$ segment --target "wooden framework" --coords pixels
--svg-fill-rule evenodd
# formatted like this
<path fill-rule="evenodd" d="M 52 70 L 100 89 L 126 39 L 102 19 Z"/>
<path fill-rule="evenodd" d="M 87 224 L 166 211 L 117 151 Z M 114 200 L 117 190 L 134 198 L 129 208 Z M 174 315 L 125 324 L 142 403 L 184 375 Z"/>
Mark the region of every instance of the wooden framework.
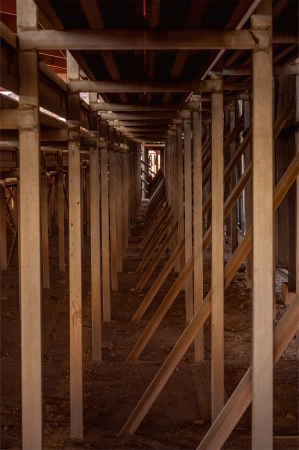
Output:
<path fill-rule="evenodd" d="M 273 143 L 294 110 L 298 122 L 299 73 L 298 68 L 298 37 L 294 28 L 286 35 L 284 26 L 277 26 L 280 8 L 289 6 L 287 2 L 254 1 L 249 9 L 240 1 L 227 24 L 221 22 L 217 30 L 206 29 L 204 20 L 193 29 L 189 25 L 177 30 L 159 28 L 160 2 L 146 29 L 106 29 L 98 1 L 94 3 L 95 17 L 86 2 L 82 7 L 90 29 L 70 30 L 59 17 L 59 10 L 48 17 L 52 29 L 38 29 L 38 6 L 45 14 L 50 1 L 17 0 L 17 38 L 4 24 L 1 29 L 2 87 L 19 96 L 17 100 L 7 97 L 1 100 L 1 150 L 6 156 L 1 159 L 0 217 L 1 271 L 9 268 L 19 240 L 20 299 L 22 327 L 22 422 L 24 449 L 43 449 L 42 388 L 42 337 L 41 288 L 50 288 L 49 235 L 54 204 L 59 237 L 59 271 L 65 271 L 65 219 L 69 225 L 70 373 L 71 438 L 83 439 L 82 296 L 82 248 L 85 237 L 91 239 L 92 361 L 102 361 L 101 321 L 110 322 L 113 315 L 110 298 L 111 290 L 118 291 L 118 278 L 129 243 L 131 218 L 137 215 L 141 202 L 141 188 L 152 187 L 142 242 L 139 248 L 141 260 L 136 272 L 142 274 L 136 289 L 142 290 L 168 248 L 170 257 L 140 304 L 132 319 L 139 322 L 173 267 L 178 276 L 126 360 L 132 361 L 138 358 L 179 293 L 185 291 L 187 325 L 175 346 L 119 434 L 135 432 L 189 346 L 194 342 L 196 364 L 204 361 L 203 325 L 211 313 L 212 334 L 211 355 L 212 425 L 197 449 L 220 449 L 252 400 L 252 449 L 273 449 L 273 367 L 296 331 L 298 360 L 299 268 L 299 236 L 296 232 L 296 296 L 273 334 L 273 215 L 292 184 L 296 181 L 296 223 L 299 223 L 299 138 L 296 130 L 296 156 L 273 191 Z M 224 399 L 224 292 L 244 259 L 247 258 L 247 287 L 253 289 L 253 346 L 252 365 L 225 405 Z M 296 77 L 296 95 L 285 106 L 273 126 L 272 74 Z M 124 80 L 117 65 L 117 51 L 133 52 L 135 59 L 140 51 L 148 51 L 149 56 L 147 76 Z M 65 82 L 43 62 L 39 62 L 38 50 L 66 49 L 67 78 Z M 147 168 L 142 166 L 146 178 L 142 185 L 140 157 L 148 142 L 161 148 L 161 167 L 150 184 Z M 154 75 L 158 51 L 175 51 L 170 75 L 162 81 Z M 246 234 L 240 245 L 237 240 L 236 201 L 245 188 Z M 212 275 L 210 292 L 203 298 L 203 254 L 212 243 Z M 225 267 L 223 262 L 224 220 L 231 213 L 232 256 Z M 199 72 L 187 76 L 189 51 L 203 53 Z M 103 67 L 88 62 L 88 52 L 100 52 L 110 78 L 99 77 Z M 6 201 L 7 179 L 13 179 L 15 210 L 13 214 Z M 243 104 L 243 115 L 236 118 L 233 108 L 226 103 L 237 100 Z M 237 179 L 234 173 L 243 154 L 246 166 Z M 13 234 L 13 244 L 8 257 L 7 230 Z M 80 99 L 80 92 L 89 93 L 89 104 Z M 224 202 L 225 183 L 231 180 L 230 190 Z M 224 128 L 224 108 L 230 119 Z M 86 213 L 87 237 L 84 233 L 83 218 Z M 251 17 L 251 29 L 242 28 Z M 237 146 L 237 137 L 241 132 L 243 137 Z M 229 159 L 224 168 L 224 156 Z M 204 222 L 208 225 L 204 235 Z"/>

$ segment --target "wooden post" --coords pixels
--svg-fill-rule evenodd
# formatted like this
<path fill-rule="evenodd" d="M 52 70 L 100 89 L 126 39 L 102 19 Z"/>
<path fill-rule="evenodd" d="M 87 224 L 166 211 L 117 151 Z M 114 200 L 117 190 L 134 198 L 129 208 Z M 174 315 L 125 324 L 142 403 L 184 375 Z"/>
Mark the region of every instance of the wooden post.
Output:
<path fill-rule="evenodd" d="M 6 202 L 5 187 L 5 183 L 0 185 L 0 191 L 0 253 L 1 261 L 0 266 L 1 270 L 7 270 L 7 236 L 6 213 Z"/>
<path fill-rule="evenodd" d="M 121 167 L 121 206 L 121 222 L 122 244 L 122 259 L 126 259 L 126 245 L 127 227 L 126 210 L 127 208 L 126 197 L 127 199 L 126 186 L 125 161 L 126 156 L 125 152 L 127 151 L 124 148 L 121 154 L 121 163 L 120 161 Z"/>
<path fill-rule="evenodd" d="M 58 153 L 58 162 L 60 169 L 57 175 L 58 181 L 57 187 L 58 187 L 57 197 L 58 203 L 58 216 L 59 238 L 59 271 L 65 271 L 65 260 L 64 237 L 64 181 L 63 167 L 62 158 L 62 153 L 60 150 Z"/>
<path fill-rule="evenodd" d="M 250 180 L 247 185 L 245 189 L 245 201 L 246 223 L 246 230 L 252 226 L 252 181 Z M 247 256 L 246 261 L 246 275 L 247 287 L 252 289 L 253 285 L 252 286 L 253 269 L 252 262 L 253 254 L 251 250 Z M 251 124 L 251 117 L 250 100 L 243 100 L 244 120 L 244 130 L 246 131 L 250 128 Z M 246 170 L 252 160 L 252 156 L 251 145 L 248 146 L 245 152 L 245 168 Z"/>
<path fill-rule="evenodd" d="M 86 169 L 85 176 L 86 199 L 86 224 L 87 234 L 86 234 L 89 238 L 91 235 L 91 222 L 90 215 L 91 217 L 90 197 L 90 188 L 91 190 L 90 181 L 90 164 L 88 165 Z"/>
<path fill-rule="evenodd" d="M 173 201 L 172 206 L 173 218 L 173 222 L 171 222 L 169 229 L 169 233 L 171 230 L 172 224 L 177 222 L 179 213 L 178 210 L 179 207 L 178 202 L 178 157 L 177 146 L 176 127 L 174 126 L 175 131 L 171 139 L 171 163 L 172 175 L 171 179 L 172 185 Z M 179 260 L 175 262 L 174 268 L 175 272 L 180 272 L 180 265 Z M 176 233 L 173 240 L 174 246 L 174 250 L 177 246 L 178 242 L 178 237 Z"/>
<path fill-rule="evenodd" d="M 25 107 L 24 118 L 27 111 L 32 114 L 32 126 L 19 130 L 20 160 L 20 184 L 19 250 L 21 323 L 21 349 L 22 395 L 22 444 L 24 450 L 35 450 L 43 448 L 42 389 L 42 332 L 41 309 L 41 257 L 40 170 L 40 140 L 39 117 L 38 72 L 38 55 L 36 50 L 26 51 L 22 50 L 22 30 L 37 30 L 37 5 L 31 0 L 17 0 L 17 27 L 19 47 L 18 56 L 19 90 L 19 107 Z"/>
<path fill-rule="evenodd" d="M 109 194 L 110 216 L 110 234 L 111 256 L 110 260 L 111 266 L 111 286 L 113 291 L 118 291 L 118 286 L 117 263 L 118 258 L 117 251 L 117 240 L 116 217 L 116 194 L 115 163 L 115 152 L 112 150 L 110 150 L 109 155 Z M 109 133 L 110 135 L 110 128 Z"/>
<path fill-rule="evenodd" d="M 58 190 L 59 190 L 58 185 L 58 175 L 57 173 L 54 179 L 55 181 L 55 227 L 58 228 L 59 226 L 59 211 L 58 213 L 59 208 L 58 205 L 59 201 L 59 197 Z"/>
<path fill-rule="evenodd" d="M 81 196 L 80 200 L 81 210 L 81 242 L 82 250 L 84 247 L 84 178 L 85 170 L 83 165 L 81 162 L 81 171 L 80 175 L 81 179 Z"/>
<path fill-rule="evenodd" d="M 272 46 L 266 49 L 254 48 L 252 52 L 253 113 L 253 341 L 252 364 L 253 368 L 252 379 L 253 396 L 252 401 L 252 446 L 254 450 L 273 449 L 273 303 L 273 206 L 273 133 L 272 110 Z M 261 3 L 252 18 L 252 28 L 269 30 L 269 34 L 272 29 L 272 2 L 266 1 Z"/>
<path fill-rule="evenodd" d="M 101 148 L 101 208 L 102 230 L 102 269 L 103 291 L 103 318 L 104 322 L 110 322 L 111 318 L 110 301 L 110 257 L 109 252 L 110 252 L 109 229 L 109 213 L 108 190 L 108 152 L 107 148 L 108 142 L 106 139 L 105 143 L 107 147 Z M 107 125 L 106 121 L 100 121 L 100 133 L 102 137 L 107 139 Z"/>
<path fill-rule="evenodd" d="M 50 281 L 49 258 L 49 242 L 48 219 L 48 200 L 47 202 L 48 195 L 47 184 L 46 161 L 46 156 L 44 152 L 41 159 L 43 159 L 41 175 L 41 217 L 42 239 L 42 255 L 43 277 L 43 288 L 50 289 Z"/>
<path fill-rule="evenodd" d="M 129 248 L 128 247 L 129 238 L 130 232 L 130 204 L 129 191 L 130 187 L 129 178 L 129 153 L 128 149 L 129 148 L 125 149 L 124 158 L 124 181 L 125 201 L 124 205 L 125 217 L 125 249 Z"/>
<path fill-rule="evenodd" d="M 183 160 L 182 137 L 182 125 L 180 124 L 176 126 L 177 131 L 176 135 L 177 139 L 177 152 L 178 170 L 177 174 L 178 184 L 177 198 L 178 204 L 178 241 L 179 243 L 184 236 L 184 227 L 185 229 L 184 220 L 184 190 L 183 167 Z M 179 260 L 179 269 L 180 273 L 183 270 L 185 258 L 184 257 L 184 253 L 181 253 Z"/>
<path fill-rule="evenodd" d="M 231 220 L 231 253 L 233 254 L 238 246 L 237 231 L 237 204 L 235 204 L 232 209 L 230 214 Z M 229 130 L 231 134 L 234 129 L 235 125 L 235 107 L 231 107 L 229 111 Z M 230 183 L 231 191 L 233 190 L 236 184 L 236 177 L 237 167 L 235 167 L 231 174 L 231 178 Z M 233 140 L 230 145 L 230 159 L 232 159 L 235 152 L 235 140 Z"/>
<path fill-rule="evenodd" d="M 296 184 L 296 293 L 299 294 L 299 177 L 297 177 Z M 296 118 L 295 120 L 297 124 L 299 120 L 299 75 L 296 75 Z M 296 355 L 298 361 L 299 359 L 299 328 L 296 334 Z M 299 131 L 297 130 L 295 137 L 296 153 L 299 154 Z M 297 59 L 295 63 L 297 68 L 299 68 L 299 60 Z"/>
<path fill-rule="evenodd" d="M 202 226 L 203 222 L 202 217 L 202 201 L 203 197 L 202 192 L 202 143 L 201 112 L 192 112 L 193 124 L 193 179 L 194 225 L 194 314 L 203 302 L 203 239 L 202 235 L 203 233 Z M 203 363 L 204 358 L 204 342 L 203 329 L 202 327 L 194 341 L 194 356 L 195 362 Z"/>
<path fill-rule="evenodd" d="M 100 207 L 99 203 L 100 199 L 99 161 L 99 148 L 93 145 L 90 149 L 90 169 L 89 173 L 90 177 L 89 181 L 90 187 L 89 193 L 90 195 L 90 221 L 91 251 L 91 291 L 92 313 L 92 361 L 102 361 L 102 348 L 101 325 L 102 320 L 101 313 L 101 264 L 100 241 Z M 89 116 L 90 130 L 97 131 L 98 133 L 98 117 L 96 112 L 90 112 Z M 89 93 L 89 104 L 97 104 L 97 94 L 93 93 Z"/>
<path fill-rule="evenodd" d="M 20 183 L 19 178 L 16 182 L 16 186 L 14 187 L 13 192 L 14 198 L 13 196 L 14 204 L 14 208 L 13 210 L 14 218 L 16 226 L 18 226 L 19 222 L 19 195 Z"/>
<path fill-rule="evenodd" d="M 212 149 L 211 190 L 212 192 L 212 267 L 211 282 L 212 304 L 212 316 L 211 320 L 212 338 L 211 349 L 212 357 L 211 361 L 212 379 L 212 421 L 214 421 L 220 412 L 224 405 L 224 279 L 223 220 L 223 199 L 224 195 L 223 178 L 223 91 L 212 92 L 211 99 L 212 131 L 211 129 Z M 212 75 L 211 79 L 222 79 L 217 75 Z"/>
<path fill-rule="evenodd" d="M 189 261 L 193 253 L 193 228 L 192 224 L 193 220 L 192 213 L 192 184 L 191 151 L 191 123 L 190 119 L 184 119 L 184 165 L 185 197 L 185 261 Z M 193 274 L 191 274 L 188 279 L 185 286 L 186 308 L 186 322 L 189 323 L 193 316 Z"/>
<path fill-rule="evenodd" d="M 48 202 L 48 225 L 50 236 L 51 234 L 51 229 L 53 210 L 53 198 L 54 194 L 53 181 L 53 177 L 50 177 L 49 179 L 49 183 Z"/>
<path fill-rule="evenodd" d="M 82 198 L 81 181 L 80 138 L 80 128 L 79 124 L 80 112 L 79 94 L 68 94 L 68 156 L 69 178 L 69 266 L 70 288 L 70 392 L 71 414 L 71 438 L 83 439 L 83 396 L 82 373 L 82 243 L 81 245 L 82 237 L 81 204 Z M 79 67 L 71 54 L 67 51 L 67 73 L 68 83 L 72 80 L 79 79 Z"/>
<path fill-rule="evenodd" d="M 115 170 L 116 180 L 116 221 L 117 253 L 117 272 L 122 272 L 122 215 L 122 211 L 123 207 L 122 202 L 122 183 L 121 185 L 122 177 L 122 172 L 121 163 L 122 165 L 121 155 L 119 151 L 115 152 L 116 160 L 116 166 Z"/>

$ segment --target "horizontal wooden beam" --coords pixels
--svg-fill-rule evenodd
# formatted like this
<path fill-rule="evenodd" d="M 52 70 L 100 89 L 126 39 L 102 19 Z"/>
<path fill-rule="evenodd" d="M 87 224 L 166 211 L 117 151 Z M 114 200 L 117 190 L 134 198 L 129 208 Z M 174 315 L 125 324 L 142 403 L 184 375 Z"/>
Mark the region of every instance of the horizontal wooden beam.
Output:
<path fill-rule="evenodd" d="M 251 75 L 251 67 L 244 67 L 230 66 L 228 67 L 224 67 L 223 70 L 223 75 L 232 75 L 243 76 Z M 288 74 L 292 75 L 295 74 L 299 74 L 299 69 L 297 66 L 293 65 L 288 65 L 290 66 L 277 66 L 273 67 L 273 74 L 275 75 L 284 74 Z"/>
<path fill-rule="evenodd" d="M 138 113 L 133 113 L 129 112 L 127 113 L 105 113 L 100 115 L 101 120 L 138 120 L 138 119 L 143 120 L 153 119 L 157 120 L 162 119 L 190 119 L 190 112 L 170 112 L 158 113 L 154 112 Z"/>
<path fill-rule="evenodd" d="M 72 93 L 84 92 L 109 93 L 132 92 L 132 93 L 156 92 L 181 92 L 179 93 L 188 92 L 210 92 L 214 90 L 222 90 L 222 84 L 221 80 L 197 80 L 193 81 L 172 83 L 173 82 L 152 82 L 130 81 L 115 81 L 111 80 L 103 81 L 96 81 L 82 80 L 80 81 L 71 81 L 69 85 L 70 91 Z"/>
<path fill-rule="evenodd" d="M 23 50 L 28 50 L 36 48 L 46 50 L 60 49 L 77 50 L 217 50 L 224 49 L 249 50 L 257 46 L 260 48 L 269 48 L 271 36 L 267 31 L 247 30 L 173 30 L 163 31 L 141 30 L 40 30 L 34 31 L 23 31 L 21 40 Z"/>
<path fill-rule="evenodd" d="M 118 127 L 122 126 L 127 127 L 144 126 L 163 125 L 172 125 L 181 124 L 183 120 L 179 119 L 162 119 L 158 120 L 154 119 L 150 119 L 144 120 L 145 119 L 140 119 L 138 120 L 115 120 L 109 121 L 109 125 Z"/>
<path fill-rule="evenodd" d="M 138 133 L 145 132 L 162 132 L 171 131 L 170 127 L 164 126 L 159 127 L 155 125 L 156 126 L 150 127 L 132 127 L 128 128 L 124 127 L 118 127 L 117 130 L 118 131 L 122 132 L 120 133 L 131 132 L 129 133 L 136 132 L 140 132 Z"/>
<path fill-rule="evenodd" d="M 36 109 L 30 107 L 26 108 L 22 107 L 23 108 L 9 109 L 1 109 L 0 114 L 0 123 L 1 129 L 21 129 L 25 130 L 30 128 L 36 119 L 36 113 L 37 115 Z"/>
<path fill-rule="evenodd" d="M 139 112 L 162 111 L 185 111 L 189 110 L 192 111 L 196 111 L 200 109 L 200 102 L 183 102 L 175 103 L 165 102 L 157 104 L 145 103 L 94 103 L 90 104 L 90 111 L 103 111 L 119 112 L 123 111 L 132 112 Z"/>

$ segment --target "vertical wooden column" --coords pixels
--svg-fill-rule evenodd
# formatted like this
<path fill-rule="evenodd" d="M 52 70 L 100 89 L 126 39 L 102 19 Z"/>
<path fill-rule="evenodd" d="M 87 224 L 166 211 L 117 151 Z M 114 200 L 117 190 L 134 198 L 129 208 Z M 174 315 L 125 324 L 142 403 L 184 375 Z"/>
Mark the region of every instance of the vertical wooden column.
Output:
<path fill-rule="evenodd" d="M 129 185 L 130 211 L 130 222 L 132 217 L 133 219 L 134 214 L 134 166 L 134 142 L 132 142 L 131 145 L 131 150 L 129 154 Z"/>
<path fill-rule="evenodd" d="M 272 29 L 272 1 L 263 1 L 252 17 L 252 28 L 269 30 L 269 47 L 262 49 L 257 47 L 252 50 L 253 113 L 253 341 L 252 364 L 252 448 L 256 450 L 273 449 L 273 443 L 273 303 L 273 206 L 273 138 L 272 105 L 272 50 L 270 34 Z"/>
<path fill-rule="evenodd" d="M 101 264 L 100 241 L 100 207 L 99 203 L 100 199 L 99 161 L 99 150 L 98 144 L 90 148 L 90 181 L 90 188 L 89 192 L 90 196 L 90 221 L 91 251 L 91 291 L 92 313 L 92 361 L 102 361 L 102 347 L 101 324 L 102 319 L 101 314 Z M 98 133 L 98 116 L 97 112 L 89 112 L 89 118 L 90 130 L 94 131 Z M 97 93 L 89 93 L 89 104 L 97 103 Z"/>
<path fill-rule="evenodd" d="M 109 229 L 109 211 L 108 188 L 108 156 L 107 125 L 106 121 L 100 121 L 100 131 L 101 137 L 106 138 L 105 143 L 107 145 L 101 148 L 101 208 L 102 230 L 102 269 L 103 291 L 103 318 L 104 322 L 110 322 L 111 318 L 110 297 L 110 263 L 109 254 L 110 250 Z"/>
<path fill-rule="evenodd" d="M 212 197 L 212 263 L 211 286 L 211 327 L 212 331 L 211 348 L 211 368 L 212 372 L 211 376 L 212 384 L 212 421 L 214 421 L 220 412 L 224 405 L 224 274 L 223 225 L 223 199 L 224 195 L 223 180 L 223 92 L 213 91 L 211 94 L 211 104 L 212 128 L 211 132 L 212 152 L 211 187 Z M 217 75 L 212 74 L 211 78 L 215 80 L 222 78 Z"/>
<path fill-rule="evenodd" d="M 169 204 L 171 204 L 171 198 L 170 185 L 171 187 L 170 180 L 170 139 L 167 139 L 165 143 L 165 176 L 166 194 L 166 198 Z"/>
<path fill-rule="evenodd" d="M 5 183 L 3 183 L 0 187 L 0 255 L 1 261 L 0 266 L 1 270 L 7 270 L 7 236 L 6 213 L 6 204 L 5 187 Z"/>
<path fill-rule="evenodd" d="M 48 196 L 47 184 L 46 161 L 46 155 L 43 151 L 42 158 L 41 181 L 41 220 L 42 242 L 42 255 L 43 277 L 43 288 L 50 289 L 50 281 L 49 258 L 49 242 L 48 219 L 48 204 L 47 200 Z"/>
<path fill-rule="evenodd" d="M 82 162 L 81 163 L 81 175 L 80 173 L 81 179 L 81 198 L 80 202 L 81 208 L 81 242 L 82 250 L 84 247 L 84 183 L 85 173 L 85 169 Z"/>
<path fill-rule="evenodd" d="M 82 200 L 81 181 L 80 134 L 80 127 L 79 123 L 80 111 L 79 94 L 68 94 L 68 156 L 69 178 L 69 272 L 70 294 L 70 395 L 71 417 L 71 438 L 83 439 L 83 396 L 82 373 L 82 242 L 81 204 Z M 68 82 L 79 79 L 79 67 L 69 51 L 67 53 L 67 78 Z"/>
<path fill-rule="evenodd" d="M 178 160 L 177 143 L 176 130 L 176 126 L 173 127 L 173 134 L 171 138 L 171 152 L 170 156 L 172 173 L 171 181 L 172 185 L 172 198 L 173 202 L 172 204 L 173 220 L 169 227 L 169 232 L 173 226 L 178 220 L 179 213 L 178 194 Z M 177 260 L 174 266 L 174 271 L 180 273 L 180 260 Z M 173 240 L 174 246 L 174 250 L 177 246 L 178 242 L 178 235 L 176 234 Z"/>
<path fill-rule="evenodd" d="M 59 208 L 58 205 L 59 201 L 59 197 L 58 190 L 59 192 L 58 183 L 58 175 L 57 173 L 54 179 L 55 181 L 55 227 L 59 228 L 59 211 L 58 213 Z"/>
<path fill-rule="evenodd" d="M 14 207 L 13 211 L 15 223 L 18 227 L 19 223 L 19 194 L 20 184 L 19 180 L 16 181 L 16 185 L 13 189 L 13 195 Z"/>
<path fill-rule="evenodd" d="M 38 72 L 38 55 L 36 50 L 26 51 L 22 50 L 22 30 L 37 30 L 37 6 L 32 0 L 17 0 L 18 59 L 19 85 L 19 106 L 25 108 L 24 115 L 28 114 L 32 119 L 31 125 L 19 130 L 20 160 L 20 182 L 19 252 L 21 320 L 21 353 L 22 385 L 22 448 L 28 450 L 34 449 L 39 450 L 43 448 L 42 427 L 43 423 L 42 414 L 42 332 L 41 309 L 41 263 L 40 188 L 40 138 L 39 115 Z"/>
<path fill-rule="evenodd" d="M 201 112 L 192 112 L 193 124 L 193 190 L 194 212 L 194 313 L 196 312 L 203 302 L 203 233 L 202 226 L 203 224 L 202 215 L 202 139 Z M 203 363 L 204 357 L 204 343 L 203 328 L 202 326 L 194 341 L 194 356 L 195 362 Z"/>
<path fill-rule="evenodd" d="M 178 242 L 180 242 L 184 236 L 184 190 L 183 167 L 183 159 L 182 136 L 182 125 L 178 124 L 176 127 L 177 151 L 177 161 L 178 167 L 177 165 L 178 172 L 177 170 L 178 189 L 177 193 L 178 209 Z M 183 251 L 178 260 L 179 262 L 179 271 L 182 271 L 184 267 L 184 254 Z"/>
<path fill-rule="evenodd" d="M 121 193 L 121 221 L 122 243 L 122 247 L 121 251 L 122 255 L 122 259 L 126 259 L 126 249 L 127 223 L 126 215 L 127 203 L 126 204 L 127 198 L 126 189 L 125 166 L 125 160 L 126 156 L 125 154 L 126 150 L 125 149 L 125 145 L 123 145 L 123 147 L 122 151 L 120 155 L 121 173 L 121 189 L 120 187 Z"/>
<path fill-rule="evenodd" d="M 247 231 L 252 225 L 252 180 L 249 180 L 246 186 L 245 191 L 245 204 L 246 226 Z M 246 271 L 247 287 L 252 289 L 253 265 L 253 254 L 251 249 L 246 258 Z M 250 128 L 251 124 L 251 109 L 249 100 L 243 100 L 244 122 L 244 130 L 246 131 Z M 247 148 L 245 152 L 245 170 L 251 162 L 252 158 L 251 143 Z"/>
<path fill-rule="evenodd" d="M 87 234 L 86 234 L 89 238 L 91 235 L 91 222 L 90 215 L 91 217 L 90 198 L 90 165 L 86 167 L 85 179 L 86 199 L 86 224 Z"/>
<path fill-rule="evenodd" d="M 126 222 L 125 231 L 125 241 L 126 249 L 128 249 L 129 240 L 130 232 L 130 183 L 129 156 L 130 158 L 129 153 L 130 150 L 128 145 L 126 149 L 125 148 L 124 161 L 125 162 L 124 169 L 125 191 L 125 224 Z"/>
<path fill-rule="evenodd" d="M 57 194 L 58 206 L 58 216 L 59 238 L 59 271 L 65 271 L 65 256 L 64 233 L 64 177 L 63 170 L 62 153 L 60 150 L 58 153 L 58 164 L 60 169 L 57 175 L 58 181 L 58 186 L 57 184 L 58 190 Z"/>
<path fill-rule="evenodd" d="M 136 190 L 136 197 L 135 214 L 138 214 L 141 202 L 141 144 L 139 143 L 138 142 L 137 146 L 135 158 L 136 158 L 136 173 L 135 171 L 136 176 L 136 180 L 135 184 Z"/>
<path fill-rule="evenodd" d="M 117 263 L 118 258 L 117 251 L 117 239 L 116 216 L 116 194 L 115 163 L 115 153 L 112 148 L 109 153 L 109 195 L 110 217 L 110 236 L 111 256 L 110 260 L 111 268 L 111 286 L 113 291 L 118 291 L 118 286 Z M 112 137 L 110 137 L 112 127 L 109 127 L 109 140 L 111 142 Z"/>
<path fill-rule="evenodd" d="M 193 233 L 192 200 L 192 171 L 191 140 L 191 119 L 184 119 L 184 165 L 185 197 L 185 260 L 187 264 L 193 253 Z M 186 309 L 186 320 L 188 324 L 193 316 L 193 271 L 189 277 L 185 285 Z"/>
<path fill-rule="evenodd" d="M 66 173 L 64 175 L 64 194 L 65 192 L 64 198 L 64 202 L 65 206 L 64 208 L 65 216 L 65 220 L 69 221 L 69 217 L 68 212 L 69 214 L 68 207 L 68 171 L 66 171 Z"/>
<path fill-rule="evenodd" d="M 122 211 L 123 207 L 122 202 L 122 168 L 121 166 L 122 162 L 120 150 L 120 145 L 119 148 L 115 155 L 116 155 L 116 165 L 115 169 L 116 181 L 116 228 L 117 234 L 116 232 L 117 240 L 117 271 L 122 273 L 122 215 Z"/>
<path fill-rule="evenodd" d="M 237 204 L 235 203 L 231 210 L 230 217 L 231 215 L 231 251 L 233 255 L 238 245 L 237 232 Z M 229 131 L 231 133 L 235 126 L 235 107 L 231 106 L 229 113 L 229 122 L 230 126 Z M 237 167 L 235 167 L 232 172 L 231 177 L 230 183 L 231 191 L 233 190 L 236 184 L 236 177 Z M 230 159 L 232 159 L 235 152 L 235 141 L 234 139 L 230 145 Z"/>
<path fill-rule="evenodd" d="M 51 227 L 53 211 L 53 195 L 54 197 L 53 188 L 53 177 L 51 177 L 49 178 L 48 189 L 49 189 L 48 196 L 48 225 L 50 236 L 51 234 Z"/>
<path fill-rule="evenodd" d="M 296 293 L 299 293 L 299 177 L 297 177 L 296 184 Z M 299 75 L 296 75 L 296 115 L 295 122 L 298 123 L 299 121 Z M 299 328 L 296 334 L 296 355 L 298 361 L 299 359 Z M 299 131 L 297 130 L 295 137 L 296 153 L 299 153 Z M 296 63 L 296 67 L 299 68 L 299 62 L 297 58 Z"/>

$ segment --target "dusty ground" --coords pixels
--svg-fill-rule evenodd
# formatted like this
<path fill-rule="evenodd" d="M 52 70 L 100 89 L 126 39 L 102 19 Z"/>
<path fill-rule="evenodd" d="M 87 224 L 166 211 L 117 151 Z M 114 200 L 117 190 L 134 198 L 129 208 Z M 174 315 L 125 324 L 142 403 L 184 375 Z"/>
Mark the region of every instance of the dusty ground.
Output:
<path fill-rule="evenodd" d="M 91 362 L 90 238 L 85 237 L 83 256 L 83 356 L 84 378 L 84 441 L 70 440 L 69 373 L 69 331 L 68 272 L 58 272 L 58 233 L 53 225 L 50 240 L 51 290 L 43 290 L 43 303 L 44 357 L 43 361 L 44 387 L 44 449 L 195 449 L 211 425 L 210 414 L 210 320 L 205 325 L 205 363 L 200 366 L 193 363 L 193 347 L 191 346 L 134 435 L 117 437 L 120 430 L 185 328 L 184 293 L 179 295 L 137 362 L 129 363 L 125 361 L 130 351 L 177 276 L 174 272 L 170 274 L 152 304 L 138 324 L 130 321 L 145 294 L 165 263 L 166 256 L 160 263 L 143 291 L 131 291 L 137 284 L 142 275 L 135 272 L 139 262 L 136 249 L 140 241 L 140 229 L 133 230 L 128 256 L 123 265 L 123 273 L 119 274 L 119 291 L 112 293 L 112 321 L 103 325 L 103 340 L 113 344 L 113 348 L 103 349 L 103 363 Z M 1 449 L 21 449 L 20 325 L 17 257 L 11 270 L 1 273 Z M 231 394 L 250 365 L 251 357 L 251 291 L 246 289 L 244 268 L 240 269 L 227 290 L 225 297 L 225 385 L 227 396 Z M 295 339 L 293 339 L 274 370 L 274 436 L 298 436 L 298 366 L 295 356 Z M 248 409 L 223 448 L 228 449 L 251 449 L 251 417 Z M 274 439 L 274 449 L 298 449 L 298 439 Z M 210 289 L 210 250 L 205 253 L 204 265 L 205 293 Z M 280 287 L 282 279 L 277 276 L 277 320 L 287 310 L 280 300 Z M 229 257 L 229 244 L 225 258 Z"/>

